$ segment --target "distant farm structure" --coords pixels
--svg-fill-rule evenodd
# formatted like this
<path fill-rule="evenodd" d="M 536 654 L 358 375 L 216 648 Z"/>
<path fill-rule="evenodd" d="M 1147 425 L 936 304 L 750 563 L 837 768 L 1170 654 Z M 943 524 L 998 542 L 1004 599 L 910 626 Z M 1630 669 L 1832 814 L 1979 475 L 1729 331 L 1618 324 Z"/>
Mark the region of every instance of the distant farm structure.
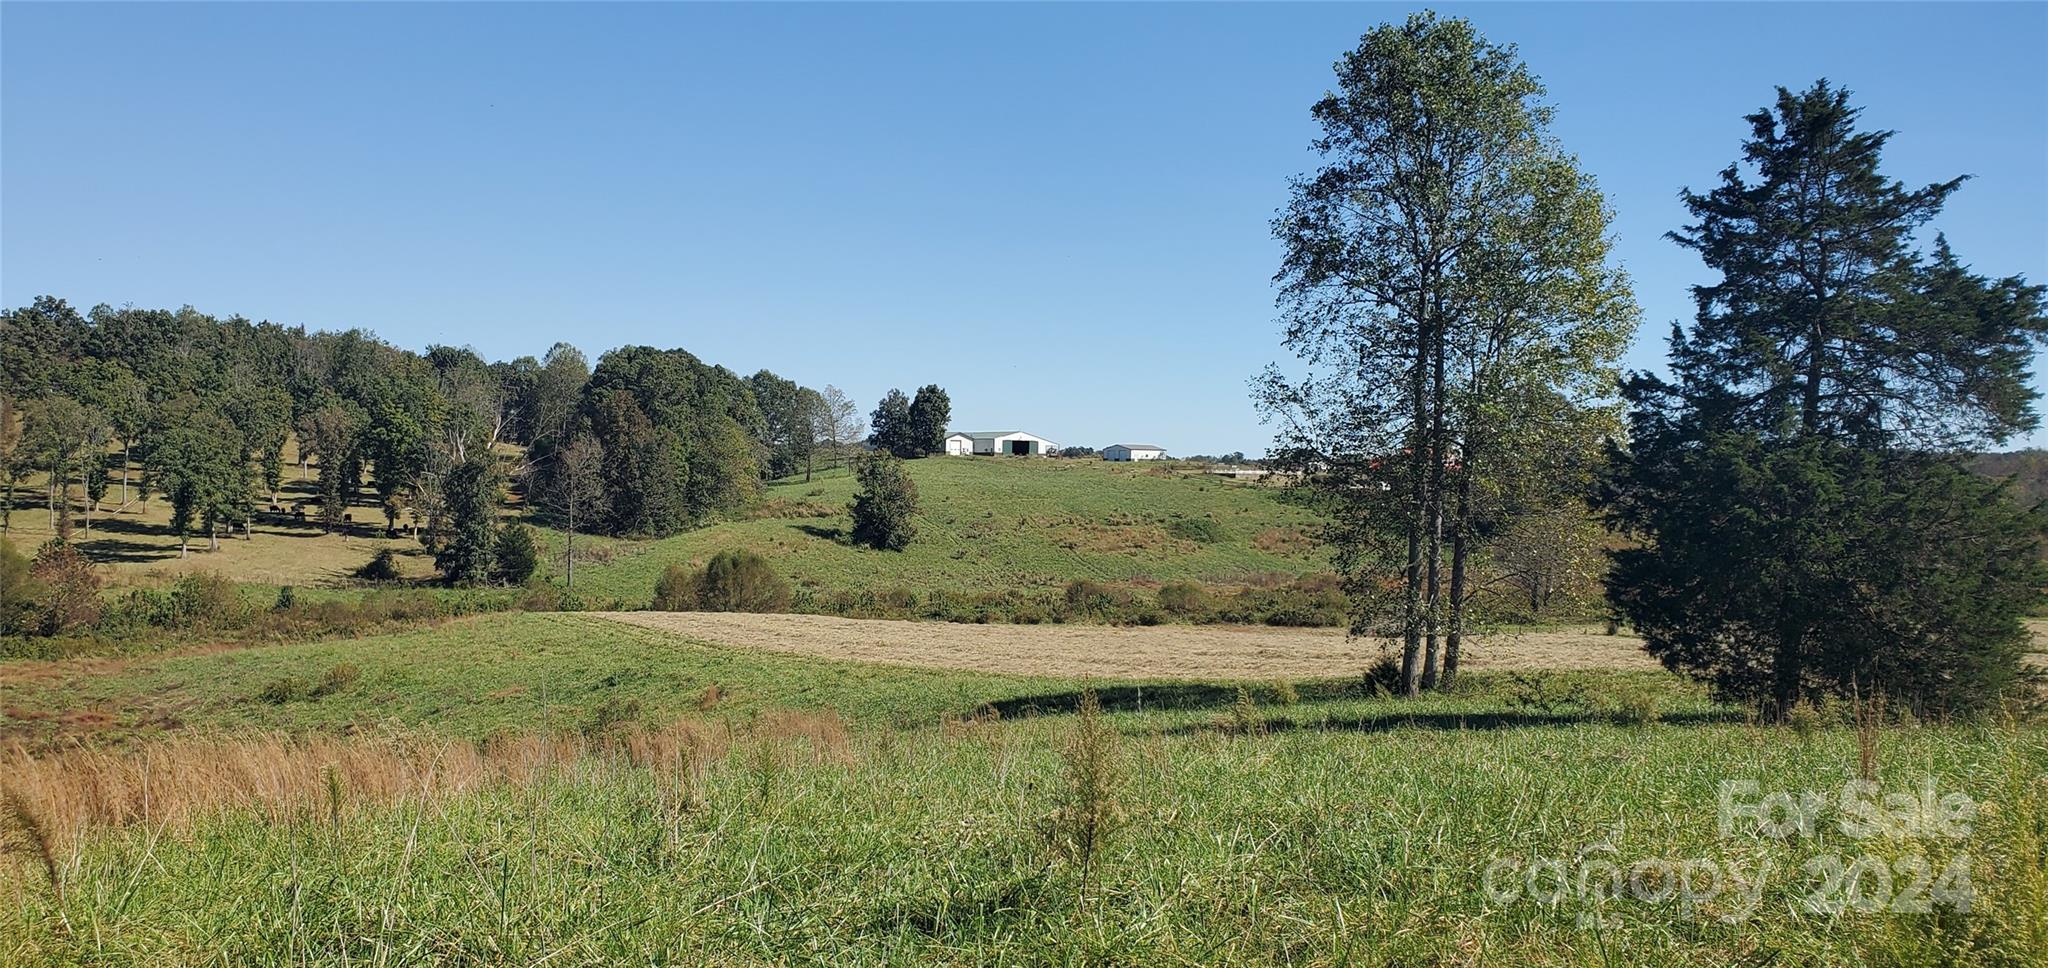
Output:
<path fill-rule="evenodd" d="M 1107 445 L 1101 452 L 1104 460 L 1117 461 L 1162 460 L 1167 456 L 1164 448 L 1149 444 L 1120 444 Z"/>
<path fill-rule="evenodd" d="M 944 440 L 944 454 L 957 456 L 978 455 L 1040 456 L 1052 454 L 1059 447 L 1054 441 L 1020 430 L 987 432 L 951 432 Z"/>

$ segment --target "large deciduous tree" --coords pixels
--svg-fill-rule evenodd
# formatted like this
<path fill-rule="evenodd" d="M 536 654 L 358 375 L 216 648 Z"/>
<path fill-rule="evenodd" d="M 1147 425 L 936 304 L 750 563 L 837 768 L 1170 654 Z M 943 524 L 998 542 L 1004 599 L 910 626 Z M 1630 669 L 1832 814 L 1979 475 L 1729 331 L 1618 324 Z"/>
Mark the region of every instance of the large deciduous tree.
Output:
<path fill-rule="evenodd" d="M 1935 216 L 1962 178 L 1909 189 L 1878 167 L 1891 132 L 1859 130 L 1847 93 L 1823 81 L 1800 93 L 1780 89 L 1775 105 L 1748 116 L 1752 134 L 1714 191 L 1683 194 L 1694 221 L 1671 237 L 1700 254 L 1719 280 L 1695 288 L 1698 317 L 1671 337 L 1672 380 L 1639 375 L 1624 390 L 1632 409 L 1629 446 L 1616 449 L 1604 503 L 1618 526 L 1638 541 L 1616 555 L 1608 596 L 1667 666 L 1706 680 L 1722 695 L 1782 717 L 1798 704 L 1827 695 L 1881 695 L 1924 712 L 1982 709 L 2022 673 L 2023 615 L 2044 581 L 2035 545 L 2043 522 L 1961 465 L 1962 449 L 1997 442 L 2037 425 L 2025 366 L 2048 329 L 2043 287 L 1974 275 L 1938 237 L 1929 253 L 1914 245 L 1914 232 Z"/>
<path fill-rule="evenodd" d="M 188 553 L 188 538 L 195 523 L 206 529 L 212 549 L 218 550 L 219 529 L 241 523 L 249 513 L 250 481 L 240 433 L 217 409 L 189 399 L 175 407 L 160 438 L 152 445 L 145 469 L 149 487 L 165 497 L 171 505 L 171 526 L 179 540 L 181 558 Z"/>
<path fill-rule="evenodd" d="M 862 439 L 868 431 L 860 417 L 857 404 L 838 387 L 828 384 L 821 393 L 821 418 L 819 422 L 818 439 L 835 462 L 844 462 L 848 449 Z"/>
<path fill-rule="evenodd" d="M 942 388 L 934 384 L 918 389 L 910 405 L 908 447 L 916 451 L 915 456 L 924 456 L 942 452 L 950 416 L 950 398 Z"/>
<path fill-rule="evenodd" d="M 892 388 L 879 403 L 870 418 L 869 446 L 903 459 L 918 457 L 912 424 L 911 401 L 898 389 Z"/>
<path fill-rule="evenodd" d="M 1618 358 L 1638 317 L 1625 277 L 1610 265 L 1609 212 L 1592 182 L 1550 136 L 1543 89 L 1510 47 L 1490 44 L 1466 21 L 1421 14 L 1373 30 L 1335 65 L 1339 85 L 1312 108 L 1323 134 L 1312 145 L 1323 165 L 1297 181 L 1273 229 L 1287 251 L 1278 275 L 1286 344 L 1307 366 L 1301 377 L 1270 368 L 1258 388 L 1262 408 L 1282 423 L 1277 452 L 1308 475 L 1334 514 L 1329 534 L 1354 595 L 1353 631 L 1400 637 L 1403 690 L 1411 695 L 1456 672 L 1482 502 L 1499 481 L 1528 469 L 1515 466 L 1518 449 L 1530 439 L 1588 425 L 1585 413 L 1611 402 Z"/>

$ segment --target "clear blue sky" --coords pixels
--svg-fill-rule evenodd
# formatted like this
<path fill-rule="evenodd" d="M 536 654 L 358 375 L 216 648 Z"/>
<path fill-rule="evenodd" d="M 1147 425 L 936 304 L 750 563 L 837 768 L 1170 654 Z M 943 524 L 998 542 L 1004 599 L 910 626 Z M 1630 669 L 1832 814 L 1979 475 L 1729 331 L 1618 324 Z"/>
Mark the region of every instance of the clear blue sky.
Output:
<path fill-rule="evenodd" d="M 939 382 L 951 390 L 958 428 L 1027 428 L 1065 443 L 1156 442 L 1178 452 L 1262 451 L 1269 438 L 1248 401 L 1247 378 L 1279 353 L 1270 279 L 1280 255 L 1266 228 L 1292 174 L 1311 166 L 1309 105 L 1330 85 L 1330 64 L 1369 27 L 1415 8 L 1383 5 L 1133 6 L 36 5 L 0 3 L 0 299 L 12 307 L 48 292 L 81 304 L 180 305 L 319 328 L 366 327 L 402 346 L 466 342 L 494 359 L 539 352 L 565 338 L 592 355 L 625 342 L 681 347 L 745 373 L 764 366 L 812 386 L 836 383 L 867 407 L 889 387 Z M 1706 186 L 1737 154 L 1744 114 L 1823 75 L 1855 91 L 1869 126 L 1897 129 L 1888 169 L 1910 183 L 1975 174 L 1938 224 L 1979 271 L 2048 280 L 2048 8 L 2043 5 L 1443 5 L 1520 50 L 1559 108 L 1556 132 L 1598 178 L 1618 214 L 1619 250 L 1647 314 L 1631 363 L 1655 366 L 1670 322 L 1688 315 L 1699 263 L 1660 236 L 1683 221 L 1677 189 Z"/>

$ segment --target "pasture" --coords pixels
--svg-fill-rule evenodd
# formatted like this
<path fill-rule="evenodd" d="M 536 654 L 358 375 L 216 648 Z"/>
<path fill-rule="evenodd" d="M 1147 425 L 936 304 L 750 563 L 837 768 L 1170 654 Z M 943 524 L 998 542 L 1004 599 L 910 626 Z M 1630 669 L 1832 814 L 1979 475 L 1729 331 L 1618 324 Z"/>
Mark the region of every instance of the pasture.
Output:
<path fill-rule="evenodd" d="M 802 655 L 684 615 L 667 630 L 592 615 L 505 614 L 362 639 L 133 658 L 2 663 L 12 810 L 0 918 L 0 963 L 604 964 L 1180 963 L 1305 964 L 2038 964 L 2048 903 L 2048 736 L 2036 725 L 1905 723 L 1865 736 L 1844 719 L 1765 728 L 1663 672 L 1579 668 L 1474 670 L 1454 691 L 1410 702 L 1385 697 L 1342 656 L 1322 676 L 1099 674 L 1085 662 L 1046 661 L 1040 675 Z M 1719 824 L 1723 781 L 1755 780 L 1761 791 L 1835 791 L 1858 774 L 1868 744 L 1883 788 L 1960 793 L 1982 807 L 1965 836 L 1779 836 L 1755 823 Z M 1831 858 L 1969 872 L 1969 909 L 1901 915 L 1825 882 Z M 865 641 L 915 649 L 906 630 L 978 628 L 869 622 Z M 1188 629 L 1092 630 L 1134 641 Z M 1670 883 L 1712 869 L 1727 881 Z M 1118 649 L 1105 637 L 1068 656 Z M 1887 906 L 1907 883 L 1886 877 Z"/>

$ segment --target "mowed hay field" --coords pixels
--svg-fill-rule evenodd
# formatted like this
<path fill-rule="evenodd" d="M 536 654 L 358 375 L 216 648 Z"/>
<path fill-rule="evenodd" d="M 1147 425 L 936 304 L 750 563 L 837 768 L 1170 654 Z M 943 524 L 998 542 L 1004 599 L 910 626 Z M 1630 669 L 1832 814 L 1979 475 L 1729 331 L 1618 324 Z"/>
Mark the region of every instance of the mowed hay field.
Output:
<path fill-rule="evenodd" d="M 1056 589 L 1075 579 L 1120 582 L 1192 581 L 1225 586 L 1261 582 L 1327 569 L 1327 553 L 1312 540 L 1317 521 L 1309 510 L 1289 502 L 1282 489 L 1167 467 L 1066 459 L 933 457 L 904 463 L 920 494 L 917 540 L 901 552 L 877 552 L 846 541 L 854 480 L 843 468 L 818 473 L 812 482 L 780 482 L 765 488 L 762 503 L 749 520 L 726 521 L 659 541 L 623 541 L 580 537 L 575 590 L 587 600 L 644 605 L 663 569 L 671 564 L 700 565 L 718 552 L 742 548 L 762 555 L 800 590 L 822 595 L 907 589 L 919 594 Z M 559 580 L 561 535 L 548 533 L 554 556 L 544 573 Z"/>
<path fill-rule="evenodd" d="M 1917 724 L 1884 731 L 1875 752 L 1886 788 L 1963 793 L 1987 808 L 1962 838 L 1787 838 L 1716 824 L 1721 783 L 1754 779 L 1763 790 L 1838 790 L 1860 760 L 1855 730 L 1825 721 L 1804 732 L 1756 726 L 1661 671 L 1472 672 L 1457 691 L 1409 702 L 1383 696 L 1355 677 L 1154 679 L 992 672 L 833 660 L 716 642 L 591 615 L 509 613 L 392 635 L 135 659 L 0 663 L 12 750 L 0 756 L 9 809 L 0 866 L 0 964 L 1309 964 L 2002 964 L 2039 964 L 2048 902 L 2048 744 L 2038 726 Z M 1808 866 L 1845 853 L 1963 865 L 1976 887 L 1968 910 L 1938 916 L 1810 907 L 1825 891 Z M 1554 862 L 1574 878 L 1587 857 L 1648 866 L 1644 890 L 1543 893 L 1548 881 L 1498 877 Z M 1659 890 L 1667 858 L 1731 872 L 1719 889 Z M 1091 688 L 1106 711 L 1077 714 Z"/>
<path fill-rule="evenodd" d="M 856 619 L 811 615 L 765 615 L 730 613 L 618 612 L 601 614 L 603 618 L 697 640 L 819 657 L 1010 674 L 1127 678 L 1235 679 L 1324 678 L 1361 674 L 1382 655 L 1390 643 L 1327 629 L 1289 629 L 1232 625 L 1127 627 L 1084 625 L 972 625 Z M 1593 628 L 1507 630 L 1468 639 L 1460 653 L 1467 669 L 1658 671 L 1633 635 L 1608 636 Z"/>

